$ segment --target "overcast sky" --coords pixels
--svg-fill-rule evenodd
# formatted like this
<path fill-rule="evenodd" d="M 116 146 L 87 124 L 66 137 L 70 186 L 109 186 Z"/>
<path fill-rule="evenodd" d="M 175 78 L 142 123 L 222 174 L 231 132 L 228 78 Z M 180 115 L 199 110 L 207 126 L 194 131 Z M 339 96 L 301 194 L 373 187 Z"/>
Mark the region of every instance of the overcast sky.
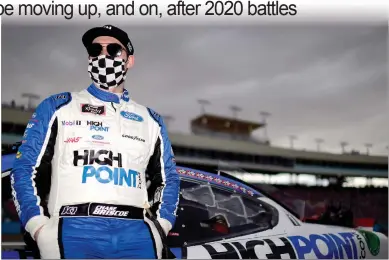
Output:
<path fill-rule="evenodd" d="M 132 97 L 139 103 L 152 107 L 160 113 L 171 115 L 176 119 L 170 123 L 171 131 L 189 132 L 189 120 L 201 112 L 196 99 L 208 99 L 211 103 L 206 112 L 224 115 L 231 115 L 229 108 L 231 104 L 240 106 L 243 110 L 238 114 L 242 119 L 260 121 L 259 111 L 264 110 L 270 112 L 268 132 L 273 145 L 289 147 L 288 134 L 296 135 L 295 147 L 301 149 L 316 149 L 315 138 L 323 138 L 322 151 L 340 152 L 340 140 L 348 141 L 350 145 L 347 149 L 355 149 L 365 152 L 364 142 L 374 144 L 372 153 L 387 154 L 386 104 L 387 100 L 387 25 L 315 25 L 310 26 L 295 25 L 285 26 L 276 25 L 237 27 L 155 27 L 149 26 L 124 28 L 129 34 L 135 49 L 135 67 L 129 72 L 126 83 Z M 89 28 L 60 26 L 42 27 L 26 27 L 2 25 L 2 102 L 9 102 L 13 99 L 18 103 L 28 103 L 20 95 L 24 92 L 32 92 L 40 95 L 42 99 L 48 95 L 60 92 L 81 90 L 91 83 L 86 69 L 88 64 L 86 52 L 81 42 L 81 36 Z M 254 136 L 261 136 L 263 132 L 257 131 Z"/>

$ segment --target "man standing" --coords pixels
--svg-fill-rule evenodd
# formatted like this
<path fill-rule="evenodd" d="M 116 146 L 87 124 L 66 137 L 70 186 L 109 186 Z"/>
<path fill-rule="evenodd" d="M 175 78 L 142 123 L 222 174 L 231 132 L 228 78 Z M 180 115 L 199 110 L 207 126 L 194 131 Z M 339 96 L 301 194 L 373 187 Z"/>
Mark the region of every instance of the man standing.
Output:
<path fill-rule="evenodd" d="M 146 182 L 151 181 L 153 187 L 161 191 L 156 212 L 157 220 L 166 236 L 175 223 L 179 194 L 179 181 L 171 145 L 164 122 L 156 112 L 135 102 L 124 87 L 127 72 L 134 64 L 134 49 L 128 35 L 117 27 L 108 25 L 101 27 L 92 28 L 83 35 L 82 41 L 89 55 L 89 74 L 93 82 L 87 89 L 75 93 L 66 92 L 50 96 L 40 103 L 28 124 L 11 173 L 12 192 L 16 208 L 23 226 L 37 242 L 42 258 L 161 258 L 162 245 L 160 236 L 153 222 L 145 216 L 145 210 L 150 208 Z M 46 206 L 35 182 L 37 178 L 48 172 L 52 174 L 44 179 L 50 182 L 50 192 Z"/>

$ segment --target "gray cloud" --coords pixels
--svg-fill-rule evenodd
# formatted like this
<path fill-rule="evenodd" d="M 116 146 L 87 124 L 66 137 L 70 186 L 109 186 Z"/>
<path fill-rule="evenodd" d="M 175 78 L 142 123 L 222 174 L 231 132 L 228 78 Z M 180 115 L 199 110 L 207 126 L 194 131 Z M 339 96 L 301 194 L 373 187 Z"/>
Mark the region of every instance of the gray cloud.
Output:
<path fill-rule="evenodd" d="M 285 25 L 216 27 L 186 26 L 169 27 L 135 26 L 124 28 L 129 34 L 135 46 L 136 57 L 134 69 L 129 72 L 127 87 L 134 99 L 157 110 L 162 114 L 171 114 L 176 120 L 170 124 L 174 131 L 189 132 L 189 120 L 200 112 L 196 99 L 205 98 L 212 102 L 207 111 L 222 115 L 230 115 L 229 105 L 234 104 L 243 108 L 240 118 L 259 121 L 259 110 L 269 111 L 272 115 L 269 119 L 269 133 L 275 145 L 288 146 L 288 134 L 297 134 L 296 147 L 311 149 L 315 148 L 314 138 L 320 137 L 326 140 L 322 150 L 339 151 L 339 140 L 348 140 L 351 148 L 362 150 L 365 142 L 374 142 L 373 152 L 386 154 L 386 115 L 387 57 L 386 53 L 387 39 L 387 25 L 317 25 Z M 13 99 L 20 103 L 25 101 L 20 98 L 21 92 L 37 92 L 41 97 L 67 90 L 79 90 L 89 85 L 86 53 L 81 43 L 81 35 L 89 28 L 62 26 L 18 26 L 4 24 L 2 30 L 2 102 L 8 102 Z M 255 135 L 262 136 L 259 130 Z"/>

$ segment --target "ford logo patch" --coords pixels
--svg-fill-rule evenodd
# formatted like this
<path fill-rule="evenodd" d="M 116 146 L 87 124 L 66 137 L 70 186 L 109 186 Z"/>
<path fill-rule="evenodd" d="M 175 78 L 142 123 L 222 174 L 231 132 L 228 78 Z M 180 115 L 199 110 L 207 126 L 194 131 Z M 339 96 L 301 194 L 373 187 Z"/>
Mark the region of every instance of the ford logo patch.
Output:
<path fill-rule="evenodd" d="M 141 122 L 143 121 L 143 118 L 141 116 L 134 113 L 123 111 L 119 114 L 125 118 L 131 120 Z"/>
<path fill-rule="evenodd" d="M 97 140 L 101 140 L 105 138 L 104 137 L 100 135 L 93 135 L 92 138 Z"/>

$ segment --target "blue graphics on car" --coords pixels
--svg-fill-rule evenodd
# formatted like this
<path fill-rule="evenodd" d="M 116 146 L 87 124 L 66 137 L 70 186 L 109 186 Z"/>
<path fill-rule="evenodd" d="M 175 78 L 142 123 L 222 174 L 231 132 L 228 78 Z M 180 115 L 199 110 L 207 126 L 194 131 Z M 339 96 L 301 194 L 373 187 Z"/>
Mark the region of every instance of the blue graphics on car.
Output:
<path fill-rule="evenodd" d="M 125 111 L 121 111 L 121 116 L 127 119 L 139 122 L 142 122 L 143 120 L 143 118 L 141 116 L 134 113 L 129 112 Z"/>
<path fill-rule="evenodd" d="M 103 136 L 99 135 L 93 135 L 92 138 L 96 140 L 102 140 L 105 138 Z"/>

